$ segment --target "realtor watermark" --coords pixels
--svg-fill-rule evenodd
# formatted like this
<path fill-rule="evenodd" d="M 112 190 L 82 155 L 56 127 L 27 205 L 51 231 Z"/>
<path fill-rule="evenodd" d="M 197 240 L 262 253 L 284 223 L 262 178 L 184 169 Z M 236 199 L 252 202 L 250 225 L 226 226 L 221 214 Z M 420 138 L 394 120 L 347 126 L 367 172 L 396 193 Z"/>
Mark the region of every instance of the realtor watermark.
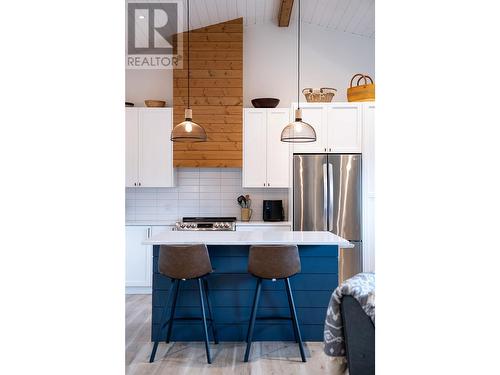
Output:
<path fill-rule="evenodd" d="M 126 69 L 175 69 L 182 68 L 183 24 L 183 0 L 160 0 L 156 1 L 146 0 L 127 1 L 126 40 Z"/>

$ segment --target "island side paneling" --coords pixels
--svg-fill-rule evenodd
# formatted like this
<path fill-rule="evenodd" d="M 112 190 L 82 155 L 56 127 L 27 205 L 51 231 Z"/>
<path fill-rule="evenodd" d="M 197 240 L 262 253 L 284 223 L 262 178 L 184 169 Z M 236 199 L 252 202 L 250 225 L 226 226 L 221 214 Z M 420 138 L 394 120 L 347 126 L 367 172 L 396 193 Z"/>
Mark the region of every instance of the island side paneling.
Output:
<path fill-rule="evenodd" d="M 214 272 L 207 277 L 209 283 L 211 303 L 220 341 L 245 341 L 256 284 L 256 279 L 247 273 L 249 246 L 216 245 L 208 247 Z M 301 273 L 290 279 L 303 339 L 309 341 L 322 341 L 326 311 L 331 294 L 338 284 L 338 245 L 300 245 L 299 250 L 302 268 Z M 273 281 L 265 280 L 259 306 L 258 316 L 290 316 L 287 298 L 282 280 Z M 154 246 L 153 269 L 153 298 L 152 341 L 160 325 L 161 313 L 167 301 L 171 280 L 159 274 L 157 268 L 159 246 Z M 291 321 L 275 320 L 273 321 L 257 321 L 254 336 L 256 341 L 267 341 L 294 340 Z M 188 280 L 181 283 L 181 290 L 176 311 L 176 317 L 200 317 L 201 313 L 196 281 Z M 172 341 L 203 341 L 201 322 L 195 321 L 175 321 L 172 337 Z M 165 328 L 160 334 L 161 341 L 165 339 L 166 334 Z"/>

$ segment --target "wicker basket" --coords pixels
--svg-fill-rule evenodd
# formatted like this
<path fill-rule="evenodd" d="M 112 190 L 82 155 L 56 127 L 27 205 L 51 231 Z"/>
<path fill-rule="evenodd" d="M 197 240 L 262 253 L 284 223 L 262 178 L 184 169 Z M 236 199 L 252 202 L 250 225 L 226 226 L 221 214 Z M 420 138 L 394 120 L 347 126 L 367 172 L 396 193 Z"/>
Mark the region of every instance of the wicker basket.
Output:
<path fill-rule="evenodd" d="M 359 73 L 353 76 L 350 83 L 350 86 L 347 90 L 347 97 L 349 102 L 356 102 L 375 101 L 375 84 L 370 76 Z M 354 81 L 357 77 L 358 79 L 355 86 L 353 86 Z M 364 81 L 362 85 L 361 83 L 362 79 Z"/>
<path fill-rule="evenodd" d="M 319 88 L 321 89 L 304 88 L 302 92 L 306 98 L 307 102 L 331 102 L 337 90 L 333 88 Z"/>
<path fill-rule="evenodd" d="M 144 100 L 146 107 L 165 107 L 166 105 L 166 101 L 158 100 Z"/>

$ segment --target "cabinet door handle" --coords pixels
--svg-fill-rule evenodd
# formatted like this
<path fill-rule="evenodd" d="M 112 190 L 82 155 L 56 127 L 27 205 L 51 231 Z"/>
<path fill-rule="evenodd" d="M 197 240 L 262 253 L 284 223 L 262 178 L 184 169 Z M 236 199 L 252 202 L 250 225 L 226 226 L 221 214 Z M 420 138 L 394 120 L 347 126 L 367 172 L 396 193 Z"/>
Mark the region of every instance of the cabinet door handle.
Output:
<path fill-rule="evenodd" d="M 139 181 L 138 186 L 141 186 L 141 183 Z"/>
<path fill-rule="evenodd" d="M 269 186 L 270 186 L 270 183 L 266 184 Z"/>
<path fill-rule="evenodd" d="M 324 148 L 325 153 L 327 150 L 327 148 Z"/>
<path fill-rule="evenodd" d="M 149 239 L 151 236 L 151 229 L 149 226 L 147 229 L 147 238 Z"/>
<path fill-rule="evenodd" d="M 329 148 L 329 152 L 331 152 L 331 148 Z"/>
<path fill-rule="evenodd" d="M 135 181 L 134 186 L 137 186 L 137 183 Z"/>
<path fill-rule="evenodd" d="M 266 183 L 264 182 L 263 186 L 266 186 Z"/>

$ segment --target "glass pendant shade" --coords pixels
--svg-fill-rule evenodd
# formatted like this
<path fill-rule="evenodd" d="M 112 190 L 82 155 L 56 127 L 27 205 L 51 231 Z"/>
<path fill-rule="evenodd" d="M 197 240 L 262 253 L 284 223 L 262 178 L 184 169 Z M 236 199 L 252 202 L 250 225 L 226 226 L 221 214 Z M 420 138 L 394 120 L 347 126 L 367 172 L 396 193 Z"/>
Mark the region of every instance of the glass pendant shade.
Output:
<path fill-rule="evenodd" d="M 281 141 L 285 142 L 297 143 L 316 142 L 316 133 L 313 127 L 309 124 L 303 121 L 302 120 L 302 112 L 300 108 L 300 49 L 301 13 L 301 0 L 298 0 L 297 32 L 297 108 L 295 112 L 295 121 L 287 125 L 281 132 Z"/>
<path fill-rule="evenodd" d="M 190 107 L 190 0 L 187 0 L 187 24 L 188 28 L 187 33 L 187 62 L 188 60 L 187 69 L 187 107 L 185 110 L 185 120 L 175 126 L 171 132 L 170 140 L 173 142 L 207 142 L 207 135 L 205 130 L 203 127 L 192 121 L 192 111 Z"/>
<path fill-rule="evenodd" d="M 185 111 L 185 120 L 174 127 L 171 133 L 171 141 L 178 142 L 203 142 L 207 141 L 207 135 L 203 127 L 192 121 L 192 110 L 188 108 Z"/>
<path fill-rule="evenodd" d="M 300 108 L 295 111 L 295 121 L 289 124 L 282 130 L 281 135 L 281 141 L 284 142 L 302 143 L 309 142 L 316 142 L 316 133 L 314 129 L 311 125 L 307 123 L 302 121 L 302 112 Z"/>

